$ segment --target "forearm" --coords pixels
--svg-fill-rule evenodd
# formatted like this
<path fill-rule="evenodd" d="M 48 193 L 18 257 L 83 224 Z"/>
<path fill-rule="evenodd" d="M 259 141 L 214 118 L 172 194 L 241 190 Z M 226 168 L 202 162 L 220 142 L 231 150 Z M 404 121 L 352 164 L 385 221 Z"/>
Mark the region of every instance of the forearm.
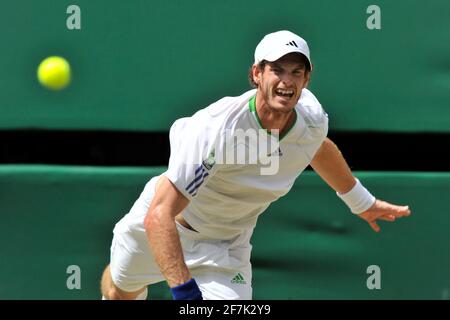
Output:
<path fill-rule="evenodd" d="M 314 157 L 310 165 L 319 176 L 332 188 L 337 192 L 341 194 L 347 193 L 349 191 L 356 185 L 356 181 L 348 165 L 338 147 L 329 139 L 327 137 Z"/>
<path fill-rule="evenodd" d="M 148 241 L 154 257 L 160 268 L 162 273 L 166 279 L 169 286 L 172 287 L 182 284 L 189 280 L 191 277 L 190 273 L 184 261 L 180 240 L 173 215 L 167 212 L 167 209 L 157 207 L 148 212 L 145 223 Z"/>

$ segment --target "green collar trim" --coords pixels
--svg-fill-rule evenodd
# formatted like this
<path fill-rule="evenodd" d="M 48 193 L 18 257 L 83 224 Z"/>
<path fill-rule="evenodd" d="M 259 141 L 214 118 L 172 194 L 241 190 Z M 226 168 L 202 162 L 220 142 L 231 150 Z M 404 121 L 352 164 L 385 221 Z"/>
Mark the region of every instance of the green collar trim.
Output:
<path fill-rule="evenodd" d="M 256 95 L 252 97 L 249 102 L 249 107 L 250 111 L 254 114 L 255 118 L 256 119 L 258 124 L 261 129 L 265 129 L 263 126 L 261 121 L 256 110 Z M 269 135 L 270 133 L 270 131 L 266 130 Z"/>
<path fill-rule="evenodd" d="M 257 112 L 256 107 L 256 95 L 249 100 L 249 109 L 251 113 L 253 113 L 258 124 L 261 129 L 265 129 L 265 130 L 269 135 L 271 134 L 270 131 L 264 128 L 260 119 Z M 295 125 L 297 121 L 297 113 L 295 109 L 294 108 L 295 114 L 295 119 L 294 121 L 290 127 L 284 134 L 280 136 L 279 140 L 281 141 L 292 129 Z"/>

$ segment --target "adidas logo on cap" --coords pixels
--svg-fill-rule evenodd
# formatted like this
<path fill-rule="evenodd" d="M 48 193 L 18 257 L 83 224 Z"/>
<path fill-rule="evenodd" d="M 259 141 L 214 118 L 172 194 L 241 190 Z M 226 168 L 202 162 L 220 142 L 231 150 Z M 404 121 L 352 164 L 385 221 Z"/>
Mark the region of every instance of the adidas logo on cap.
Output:
<path fill-rule="evenodd" d="M 298 48 L 298 45 L 294 42 L 296 41 L 291 41 L 285 45 L 292 46 L 294 46 Z"/>

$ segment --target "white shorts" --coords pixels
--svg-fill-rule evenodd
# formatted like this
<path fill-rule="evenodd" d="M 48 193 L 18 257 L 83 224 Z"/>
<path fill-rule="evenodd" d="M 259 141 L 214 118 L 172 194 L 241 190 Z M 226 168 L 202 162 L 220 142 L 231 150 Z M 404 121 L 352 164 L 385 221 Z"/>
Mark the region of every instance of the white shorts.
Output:
<path fill-rule="evenodd" d="M 205 300 L 217 300 L 224 299 L 228 300 L 243 299 L 248 300 L 252 299 L 252 274 L 250 261 L 251 247 L 250 240 L 252 229 L 231 240 L 219 240 L 207 239 L 198 233 L 177 223 L 178 230 L 186 264 L 197 283 Z M 124 228 L 115 228 L 111 249 L 110 268 L 113 282 L 119 288 L 128 292 L 136 291 L 145 286 L 165 280 L 158 267 L 149 248 L 145 231 L 141 230 L 131 230 Z"/>

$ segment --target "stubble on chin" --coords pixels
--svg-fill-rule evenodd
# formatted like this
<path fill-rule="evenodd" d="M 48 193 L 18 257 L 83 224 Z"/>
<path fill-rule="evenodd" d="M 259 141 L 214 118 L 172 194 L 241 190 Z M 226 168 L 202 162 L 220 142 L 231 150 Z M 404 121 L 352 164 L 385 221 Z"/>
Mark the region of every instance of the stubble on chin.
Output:
<path fill-rule="evenodd" d="M 281 109 L 273 107 L 269 104 L 268 107 L 270 111 L 274 114 L 284 115 L 288 115 L 288 114 L 292 113 L 295 107 L 295 106 L 290 109 Z"/>

